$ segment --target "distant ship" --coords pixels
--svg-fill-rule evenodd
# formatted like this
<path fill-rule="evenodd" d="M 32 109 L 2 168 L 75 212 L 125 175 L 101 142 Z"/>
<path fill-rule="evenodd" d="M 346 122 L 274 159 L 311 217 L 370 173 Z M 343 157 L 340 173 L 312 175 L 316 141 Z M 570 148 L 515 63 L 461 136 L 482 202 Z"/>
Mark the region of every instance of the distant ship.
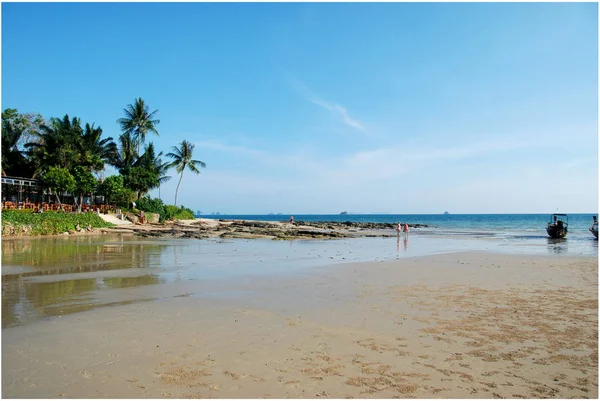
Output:
<path fill-rule="evenodd" d="M 341 215 L 346 215 L 349 213 L 346 211 L 344 211 L 339 214 Z"/>
<path fill-rule="evenodd" d="M 449 215 L 449 213 L 450 212 L 446 211 L 445 210 L 444 215 Z"/>

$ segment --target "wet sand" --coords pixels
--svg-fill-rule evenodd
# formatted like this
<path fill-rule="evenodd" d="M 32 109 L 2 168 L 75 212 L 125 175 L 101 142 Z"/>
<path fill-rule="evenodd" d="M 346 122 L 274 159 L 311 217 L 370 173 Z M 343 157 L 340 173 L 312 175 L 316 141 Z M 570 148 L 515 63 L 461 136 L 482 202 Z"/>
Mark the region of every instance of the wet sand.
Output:
<path fill-rule="evenodd" d="M 598 263 L 596 257 L 514 255 L 485 252 L 464 252 L 408 257 L 396 260 L 325 265 L 317 269 L 297 269 L 282 275 L 273 271 L 253 276 L 192 278 L 143 286 L 121 286 L 102 292 L 106 302 L 113 301 L 118 305 L 45 318 L 2 330 L 2 396 L 10 398 L 415 398 L 598 398 Z M 139 262 L 160 265 L 162 257 Z M 159 301 L 138 302 L 145 297 Z"/>

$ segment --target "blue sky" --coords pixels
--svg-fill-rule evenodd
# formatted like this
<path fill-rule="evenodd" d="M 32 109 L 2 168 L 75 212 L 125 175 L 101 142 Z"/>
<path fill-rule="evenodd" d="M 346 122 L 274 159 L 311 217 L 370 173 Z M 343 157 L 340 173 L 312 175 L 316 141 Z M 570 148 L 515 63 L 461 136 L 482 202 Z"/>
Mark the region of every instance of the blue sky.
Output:
<path fill-rule="evenodd" d="M 185 138 L 196 144 L 195 155 L 208 165 L 199 176 L 186 172 L 179 193 L 179 203 L 206 213 L 359 213 L 498 213 L 597 212 L 598 202 L 598 11 L 595 3 L 237 3 L 2 3 L 2 106 L 51 117 L 74 116 L 103 128 L 105 135 L 117 138 L 123 108 L 139 96 L 158 112 L 160 137 L 148 136 L 165 153 Z M 174 170 L 172 179 L 161 188 L 161 198 L 172 204 L 177 180 Z"/>

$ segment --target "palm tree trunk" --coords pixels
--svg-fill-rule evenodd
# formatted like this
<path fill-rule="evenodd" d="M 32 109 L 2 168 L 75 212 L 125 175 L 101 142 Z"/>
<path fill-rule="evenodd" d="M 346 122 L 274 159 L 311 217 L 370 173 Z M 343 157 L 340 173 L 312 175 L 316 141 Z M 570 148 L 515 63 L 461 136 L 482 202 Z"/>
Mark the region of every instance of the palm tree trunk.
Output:
<path fill-rule="evenodd" d="M 177 201 L 178 191 L 180 184 L 181 183 L 184 171 L 185 170 L 182 170 L 179 182 L 178 183 L 176 190 L 175 199 L 175 206 L 177 206 Z"/>

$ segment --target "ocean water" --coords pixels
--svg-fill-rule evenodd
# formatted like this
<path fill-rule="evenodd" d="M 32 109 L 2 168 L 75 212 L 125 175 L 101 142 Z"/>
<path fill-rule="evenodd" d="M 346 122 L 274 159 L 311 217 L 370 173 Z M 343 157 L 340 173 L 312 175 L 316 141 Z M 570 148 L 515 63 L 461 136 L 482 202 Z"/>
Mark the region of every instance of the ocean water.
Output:
<path fill-rule="evenodd" d="M 311 215 L 294 215 L 295 221 L 319 222 L 323 221 L 344 222 L 360 222 L 389 223 L 406 222 L 410 224 L 424 224 L 429 227 L 417 229 L 411 231 L 425 234 L 446 235 L 484 236 L 501 238 L 528 239 L 543 238 L 547 237 L 545 228 L 551 217 L 550 214 L 409 214 L 357 214 L 337 215 L 315 214 Z M 568 214 L 569 231 L 568 238 L 574 240 L 587 240 L 593 236 L 588 230 L 592 223 L 592 217 L 594 213 Z M 220 219 L 239 219 L 269 221 L 285 221 L 289 220 L 289 215 L 201 215 L 196 217 Z"/>

